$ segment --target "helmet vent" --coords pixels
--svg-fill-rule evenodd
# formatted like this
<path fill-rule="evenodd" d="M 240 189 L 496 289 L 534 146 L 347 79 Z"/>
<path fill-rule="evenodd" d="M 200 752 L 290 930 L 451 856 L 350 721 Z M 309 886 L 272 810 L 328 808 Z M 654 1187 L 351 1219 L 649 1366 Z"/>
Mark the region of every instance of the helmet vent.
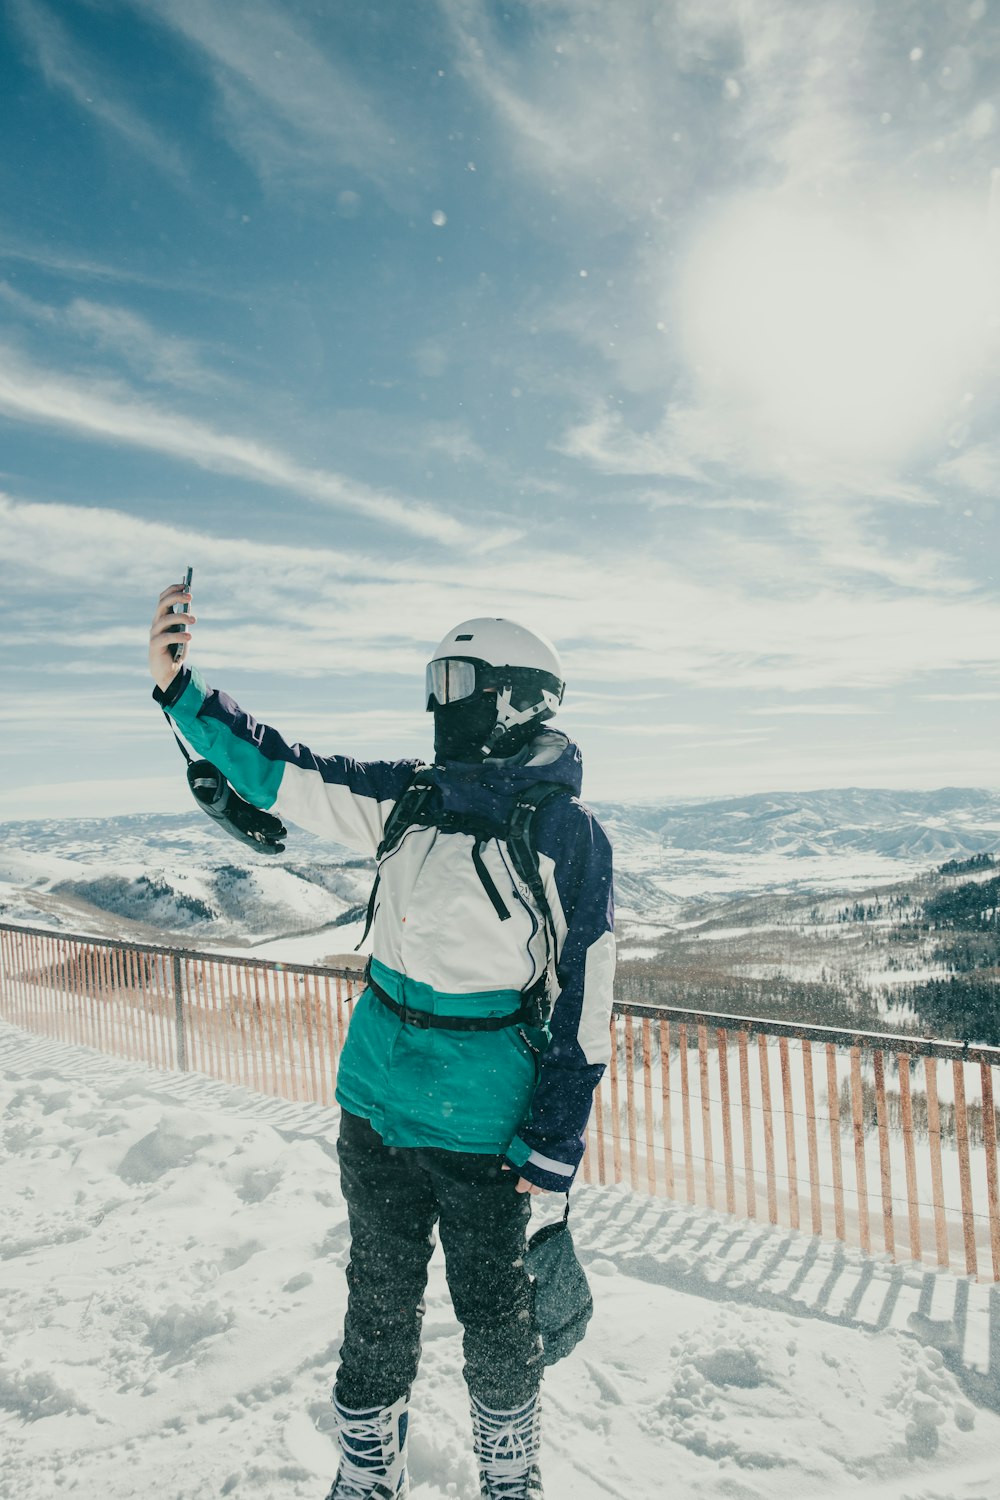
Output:
<path fill-rule="evenodd" d="M 474 638 L 472 634 L 460 634 L 455 637 L 456 642 L 463 641 L 470 641 Z"/>

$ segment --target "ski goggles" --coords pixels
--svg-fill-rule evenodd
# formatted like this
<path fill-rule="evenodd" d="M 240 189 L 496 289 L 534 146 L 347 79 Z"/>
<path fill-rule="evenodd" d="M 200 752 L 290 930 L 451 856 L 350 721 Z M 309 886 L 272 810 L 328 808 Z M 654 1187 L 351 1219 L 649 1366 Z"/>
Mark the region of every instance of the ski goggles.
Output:
<path fill-rule="evenodd" d="M 543 688 L 554 696 L 553 713 L 556 705 L 563 700 L 564 683 L 552 674 L 541 670 L 508 666 L 497 667 L 477 659 L 449 657 L 434 659 L 427 665 L 425 680 L 425 703 L 428 710 L 435 704 L 440 707 L 467 699 L 478 692 L 511 688 L 516 705 L 523 696 L 525 701 L 520 706 L 535 702 Z"/>
<path fill-rule="evenodd" d="M 468 659 L 454 658 L 439 658 L 431 661 L 426 667 L 425 688 L 426 705 L 430 709 L 432 697 L 439 707 L 471 697 L 479 686 L 494 685 L 484 682 L 483 664 Z"/>

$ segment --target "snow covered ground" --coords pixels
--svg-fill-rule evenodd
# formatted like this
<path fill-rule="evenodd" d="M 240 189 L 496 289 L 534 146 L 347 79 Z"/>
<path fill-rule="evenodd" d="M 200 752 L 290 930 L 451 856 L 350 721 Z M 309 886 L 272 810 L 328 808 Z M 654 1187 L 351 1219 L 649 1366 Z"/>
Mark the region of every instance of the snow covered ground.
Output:
<path fill-rule="evenodd" d="M 336 1113 L 261 1097 L 193 1075 L 169 1075 L 0 1026 L 0 1092 L 4 1104 L 0 1188 L 4 1209 L 0 1317 L 0 1456 L 3 1500 L 41 1500 L 63 1493 L 105 1499 L 207 1500 L 214 1496 L 323 1497 L 335 1465 L 327 1406 L 343 1312 L 347 1233 L 335 1154 Z M 985 1500 L 996 1495 L 1000 1447 L 1000 1305 L 995 1288 L 855 1254 L 843 1247 L 611 1188 L 579 1188 L 573 1227 L 598 1303 L 586 1343 L 546 1377 L 546 1487 L 551 1500 L 691 1496 L 746 1500 L 863 1495 L 879 1500 Z M 415 1391 L 411 1466 L 414 1500 L 473 1499 L 474 1491 L 457 1329 L 437 1252 L 432 1263 L 423 1362 Z"/>

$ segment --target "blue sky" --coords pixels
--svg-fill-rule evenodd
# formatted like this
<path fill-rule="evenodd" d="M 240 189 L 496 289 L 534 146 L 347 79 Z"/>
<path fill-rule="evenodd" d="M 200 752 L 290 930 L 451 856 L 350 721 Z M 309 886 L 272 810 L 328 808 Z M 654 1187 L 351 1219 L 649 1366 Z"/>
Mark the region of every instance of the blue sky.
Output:
<path fill-rule="evenodd" d="M 901 786 L 997 783 L 1000 619 L 997 579 L 1000 382 L 1000 5 L 968 3 L 580 0 L 205 4 L 198 0 L 10 0 L 0 21 L 4 76 L 0 170 L 0 550 L 5 560 L 2 818 L 187 808 L 179 756 L 148 697 L 144 644 L 156 594 L 194 564 L 200 668 L 250 709 L 316 749 L 377 757 L 428 753 L 421 675 L 431 647 L 460 618 L 501 613 L 540 627 L 562 646 L 569 685 L 562 723 L 583 742 L 589 796 L 643 799 L 850 784 Z"/>

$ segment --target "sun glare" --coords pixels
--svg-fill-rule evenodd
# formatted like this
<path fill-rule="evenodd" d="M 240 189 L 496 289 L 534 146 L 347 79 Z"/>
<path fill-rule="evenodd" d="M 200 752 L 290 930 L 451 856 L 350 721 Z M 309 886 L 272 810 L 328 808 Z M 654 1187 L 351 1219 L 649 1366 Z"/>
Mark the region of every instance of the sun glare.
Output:
<path fill-rule="evenodd" d="M 995 334 L 995 289 L 990 282 L 985 217 L 946 202 L 918 211 L 910 204 L 892 211 L 884 204 L 835 211 L 752 197 L 729 207 L 703 228 L 690 248 L 678 282 L 681 341 L 703 400 L 720 420 L 744 427 L 758 450 L 837 461 L 902 461 L 929 439 L 941 441 L 971 392 Z"/>

